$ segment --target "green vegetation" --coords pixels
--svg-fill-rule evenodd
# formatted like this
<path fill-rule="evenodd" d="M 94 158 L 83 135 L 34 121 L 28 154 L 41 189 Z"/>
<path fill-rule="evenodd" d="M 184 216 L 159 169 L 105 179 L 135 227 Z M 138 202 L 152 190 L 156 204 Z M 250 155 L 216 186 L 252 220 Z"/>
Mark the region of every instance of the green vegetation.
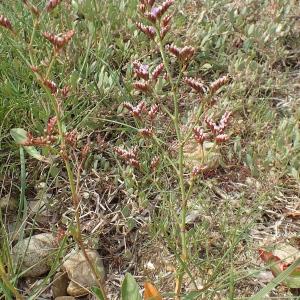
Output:
<path fill-rule="evenodd" d="M 268 266 L 259 258 L 259 248 L 275 250 L 278 244 L 288 244 L 299 250 L 299 191 L 300 175 L 299 84 L 300 8 L 297 0 L 232 1 L 228 0 L 176 0 L 166 13 L 172 14 L 170 31 L 161 39 L 150 39 L 136 25 L 136 21 L 156 28 L 156 34 L 162 28 L 146 20 L 137 8 L 138 0 L 46 1 L 18 1 L 12 6 L 6 1 L 0 1 L 0 224 L 0 299 L 49 299 L 54 274 L 60 269 L 67 254 L 74 248 L 80 248 L 86 257 L 86 249 L 96 249 L 102 258 L 107 274 L 104 285 L 96 267 L 91 268 L 98 286 L 88 289 L 98 299 L 131 299 L 130 289 L 139 300 L 138 289 L 148 280 L 154 283 L 164 299 L 244 299 L 267 294 L 292 300 L 298 290 L 285 284 L 288 275 L 297 273 L 297 263 L 280 266 L 276 283 L 266 280 Z M 24 280 L 24 273 L 12 250 L 17 242 L 40 233 L 52 233 L 58 241 L 50 271 L 37 279 Z M 219 122 L 228 110 L 232 113 L 223 136 L 218 142 L 196 143 L 193 136 L 201 135 L 201 128 L 212 135 L 209 118 Z M 136 86 L 139 75 L 147 63 L 150 75 L 160 63 L 164 64 L 160 75 L 147 86 Z M 171 48 L 175 45 L 180 49 L 189 45 L 192 55 L 182 58 Z M 152 120 L 149 116 L 156 103 L 159 107 Z M 61 41 L 48 34 L 60 34 Z M 211 84 L 219 83 L 223 81 L 214 91 Z"/>

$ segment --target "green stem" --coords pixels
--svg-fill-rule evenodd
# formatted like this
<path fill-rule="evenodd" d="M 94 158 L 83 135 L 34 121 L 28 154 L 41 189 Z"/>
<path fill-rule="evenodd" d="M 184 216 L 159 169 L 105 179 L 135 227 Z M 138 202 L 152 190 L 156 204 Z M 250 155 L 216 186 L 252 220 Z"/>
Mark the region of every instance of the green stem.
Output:
<path fill-rule="evenodd" d="M 16 299 L 17 300 L 23 300 L 24 298 L 20 295 L 18 291 L 11 283 L 7 274 L 6 274 L 4 266 L 2 262 L 1 257 L 0 258 L 0 277 L 5 285 L 13 294 Z"/>
<path fill-rule="evenodd" d="M 35 16 L 34 15 L 33 27 L 31 36 L 29 45 L 28 46 L 29 52 L 28 50 L 30 59 L 32 65 L 34 65 L 33 55 L 33 51 L 32 47 L 36 31 L 37 28 L 39 23 L 39 19 Z"/>
<path fill-rule="evenodd" d="M 190 192 L 186 193 L 184 182 L 184 141 L 181 134 L 180 129 L 180 117 L 179 110 L 178 89 L 183 73 L 183 69 L 180 65 L 180 73 L 176 82 L 174 82 L 170 69 L 169 65 L 169 61 L 167 60 L 163 43 L 159 33 L 160 31 L 157 26 L 156 31 L 158 40 L 158 44 L 163 62 L 164 66 L 166 70 L 169 82 L 171 86 L 172 97 L 173 97 L 174 114 L 172 118 L 174 125 L 179 146 L 178 153 L 178 176 L 181 195 L 181 221 L 179 225 L 180 229 L 181 243 L 181 255 L 182 263 L 186 264 L 188 257 L 187 244 L 186 231 L 186 227 L 187 203 Z M 182 283 L 185 267 L 181 266 L 180 270 L 178 272 L 177 276 L 177 281 L 175 291 L 177 299 L 180 299 L 180 295 Z"/>
<path fill-rule="evenodd" d="M 72 169 L 69 160 L 68 156 L 65 152 L 66 150 L 66 146 L 63 129 L 61 118 L 61 111 L 59 107 L 59 103 L 57 98 L 50 93 L 48 89 L 43 83 L 41 76 L 35 72 L 37 82 L 41 85 L 44 89 L 52 104 L 57 118 L 57 123 L 60 140 L 60 144 L 64 161 L 67 171 L 69 184 L 70 184 L 72 200 L 75 211 L 76 233 L 74 238 L 86 259 L 90 267 L 93 274 L 97 280 L 99 287 L 103 294 L 105 300 L 107 299 L 107 297 L 103 287 L 99 273 L 89 258 L 86 251 L 83 241 L 81 231 L 80 220 L 80 216 L 78 196 L 75 185 L 75 182 Z M 17 300 L 23 300 L 23 298 L 14 288 L 6 278 L 3 266 L 0 260 L 0 276 L 9 288 L 12 287 L 12 291 L 16 297 Z M 19 54 L 29 68 L 30 70 L 33 60 L 31 50 L 30 53 L 30 63 L 26 58 L 17 46 L 16 48 Z M 49 75 L 56 59 L 56 53 L 54 49 L 52 55 L 51 60 L 46 73 L 46 79 Z M 32 44 L 36 29 L 34 29 L 32 33 L 32 41 L 29 43 Z M 8 40 L 15 46 L 15 41 L 11 38 Z"/>
<path fill-rule="evenodd" d="M 49 76 L 54 63 L 56 59 L 56 52 L 54 49 L 53 52 L 52 52 L 50 61 L 45 77 L 45 79 L 48 79 Z"/>

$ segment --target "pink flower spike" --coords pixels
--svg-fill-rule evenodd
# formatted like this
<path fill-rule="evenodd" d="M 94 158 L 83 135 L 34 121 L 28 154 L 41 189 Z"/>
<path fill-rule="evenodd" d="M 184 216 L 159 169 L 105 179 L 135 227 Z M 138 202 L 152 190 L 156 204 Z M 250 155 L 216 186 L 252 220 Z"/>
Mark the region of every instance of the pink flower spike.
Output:
<path fill-rule="evenodd" d="M 152 80 L 156 81 L 162 72 L 164 68 L 164 67 L 163 63 L 160 63 L 153 71 L 151 75 L 152 79 Z"/>
<path fill-rule="evenodd" d="M 1 26 L 7 29 L 12 31 L 12 25 L 10 21 L 5 17 L 2 15 L 0 15 L 0 26 Z"/>

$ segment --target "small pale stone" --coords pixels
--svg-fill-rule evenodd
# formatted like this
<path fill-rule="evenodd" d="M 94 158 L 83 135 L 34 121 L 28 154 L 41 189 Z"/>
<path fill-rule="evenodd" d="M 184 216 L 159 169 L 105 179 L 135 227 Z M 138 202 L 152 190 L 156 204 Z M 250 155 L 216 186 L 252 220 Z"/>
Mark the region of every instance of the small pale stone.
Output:
<path fill-rule="evenodd" d="M 90 194 L 87 192 L 83 192 L 82 195 L 83 198 L 87 200 L 88 198 L 89 200 Z"/>
<path fill-rule="evenodd" d="M 75 300 L 75 298 L 71 296 L 58 296 L 60 297 L 56 297 L 55 300 Z"/>
<path fill-rule="evenodd" d="M 52 290 L 53 297 L 56 298 L 60 296 L 64 296 L 67 295 L 67 289 L 69 282 L 68 276 L 67 273 L 59 272 L 54 276 L 51 288 Z"/>
<path fill-rule="evenodd" d="M 68 274 L 68 276 L 71 281 L 67 289 L 67 293 L 72 296 L 77 297 L 85 295 L 88 293 L 88 289 L 94 286 L 97 286 L 97 281 L 90 269 L 89 265 L 81 251 L 80 252 L 72 251 L 68 256 L 66 260 L 63 264 L 63 268 L 65 269 Z M 103 281 L 106 273 L 105 272 L 101 258 L 97 251 L 93 250 L 86 250 L 90 260 L 93 264 L 98 270 Z"/>
<path fill-rule="evenodd" d="M 25 271 L 25 273 L 21 275 L 24 277 L 37 277 L 45 273 L 50 270 L 50 268 L 56 248 L 55 238 L 49 233 L 43 233 L 36 235 L 32 236 L 20 241 L 13 247 L 12 251 L 13 259 L 14 263 L 22 262 L 21 268 L 21 272 Z"/>

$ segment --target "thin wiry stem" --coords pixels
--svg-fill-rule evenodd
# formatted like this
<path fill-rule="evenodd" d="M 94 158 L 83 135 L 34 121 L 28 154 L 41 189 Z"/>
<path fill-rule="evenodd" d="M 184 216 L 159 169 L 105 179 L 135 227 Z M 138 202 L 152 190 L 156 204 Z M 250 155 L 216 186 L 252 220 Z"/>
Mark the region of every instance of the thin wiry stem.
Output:
<path fill-rule="evenodd" d="M 66 153 L 66 145 L 65 136 L 63 128 L 62 117 L 63 114 L 59 105 L 59 100 L 56 95 L 52 95 L 49 91 L 47 86 L 45 86 L 41 77 L 38 73 L 34 73 L 37 81 L 45 91 L 51 103 L 54 110 L 57 121 L 58 132 L 60 140 L 61 155 L 64 161 L 65 165 L 67 171 L 68 179 L 70 185 L 72 201 L 75 212 L 76 233 L 73 236 L 84 256 L 90 267 L 91 271 L 96 279 L 99 287 L 103 295 L 105 300 L 107 299 L 105 291 L 103 287 L 101 276 L 91 260 L 88 255 L 83 241 L 80 220 L 79 200 L 72 168 L 69 160 L 68 153 Z M 57 54 L 54 49 L 53 51 L 50 63 L 46 72 L 46 78 L 49 76 L 56 59 Z M 30 50 L 30 63 L 26 58 L 21 51 L 17 48 L 19 54 L 29 68 L 30 69 L 33 59 L 31 49 Z M 2 279 L 6 281 L 4 269 L 0 263 L 0 275 Z M 23 300 L 23 297 L 14 289 L 12 291 L 16 297 L 17 300 Z M 33 40 L 35 30 L 34 29 L 32 36 Z M 14 44 L 16 43 L 11 38 L 10 40 Z M 10 287 L 8 282 L 8 287 Z"/>
<path fill-rule="evenodd" d="M 191 184 L 190 189 L 187 193 L 184 182 L 184 140 L 181 133 L 180 128 L 179 100 L 178 93 L 178 87 L 181 81 L 182 76 L 184 67 L 180 66 L 180 72 L 177 79 L 175 83 L 171 73 L 170 68 L 169 62 L 166 56 L 164 45 L 159 33 L 160 31 L 158 27 L 156 28 L 158 47 L 159 45 L 160 52 L 171 88 L 173 103 L 174 113 L 172 119 L 174 125 L 179 146 L 178 149 L 178 155 L 177 160 L 178 168 L 177 177 L 178 175 L 181 197 L 181 218 L 179 228 L 180 226 L 181 246 L 181 258 L 184 265 L 188 260 L 187 240 L 186 233 L 186 224 L 187 206 L 187 202 L 191 192 L 192 186 Z M 185 267 L 183 265 L 178 271 L 176 284 L 175 291 L 176 295 L 176 299 L 180 299 L 180 295 L 182 283 L 184 272 Z"/>

